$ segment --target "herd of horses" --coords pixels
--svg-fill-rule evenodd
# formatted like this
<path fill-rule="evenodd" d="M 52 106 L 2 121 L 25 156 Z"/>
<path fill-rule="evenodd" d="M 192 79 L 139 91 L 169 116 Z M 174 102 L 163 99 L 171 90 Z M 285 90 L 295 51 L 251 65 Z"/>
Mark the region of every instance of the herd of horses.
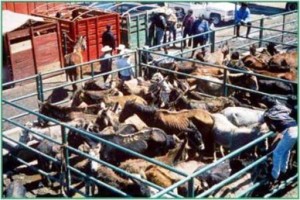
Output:
<path fill-rule="evenodd" d="M 228 96 L 222 96 L 223 90 L 222 83 L 227 69 L 226 76 L 228 83 L 254 90 L 261 91 L 283 96 L 289 100 L 279 100 L 291 109 L 291 116 L 296 117 L 297 109 L 296 86 L 255 76 L 252 72 L 295 81 L 297 68 L 295 52 L 279 53 L 273 45 L 269 44 L 263 52 L 257 52 L 256 47 L 252 46 L 249 54 L 242 58 L 245 73 L 234 73 L 224 65 L 229 55 L 229 46 L 224 46 L 214 53 L 206 55 L 197 54 L 195 59 L 213 64 L 222 65 L 219 69 L 196 63 L 174 61 L 168 63 L 162 62 L 152 63 L 160 67 L 186 73 L 195 77 L 187 77 L 157 70 L 148 70 L 147 78 L 140 77 L 124 82 L 117 79 L 112 79 L 103 84 L 100 80 L 90 80 L 84 83 L 80 89 L 73 85 L 74 93 L 72 99 L 64 105 L 55 105 L 48 101 L 39 104 L 39 113 L 67 124 L 81 130 L 86 131 L 95 136 L 149 157 L 190 174 L 269 132 L 268 128 L 264 122 L 263 114 L 267 107 L 267 101 L 271 101 L 273 97 L 265 97 L 249 92 L 229 89 Z M 89 159 L 78 154 L 74 151 L 70 151 L 70 165 L 83 172 L 134 197 L 149 197 L 157 192 L 155 188 L 148 186 L 138 179 L 143 178 L 163 188 L 167 188 L 184 177 L 115 147 L 73 130 L 68 130 L 68 145 L 94 158 Z M 272 150 L 273 138 L 269 138 L 254 147 L 243 152 L 236 158 L 222 163 L 209 171 L 197 176 L 194 181 L 195 196 L 229 177 L 257 158 L 265 155 Z M 40 117 L 38 123 L 32 124 L 26 124 L 27 129 L 22 132 L 21 141 L 27 144 L 33 140 L 38 141 L 37 149 L 44 154 L 54 156 L 59 162 L 63 160 L 63 147 L 56 144 L 34 134 L 30 131 L 38 132 L 53 138 L 61 139 L 61 131 L 60 127 Z M 245 174 L 226 184 L 219 190 L 211 195 L 215 197 L 233 196 L 252 185 L 268 172 L 270 163 L 259 165 Z M 92 187 L 92 195 L 104 197 L 120 196 L 117 192 L 110 190 L 102 184 L 96 184 L 76 178 L 75 174 L 71 176 L 72 182 L 80 182 Z M 70 65 L 81 63 L 82 59 L 81 51 L 85 49 L 85 40 L 82 36 L 75 45 L 74 52 L 65 56 L 66 62 Z M 47 172 L 52 172 L 61 179 L 63 172 L 62 165 L 56 164 L 39 155 L 37 165 Z M 97 159 L 125 170 L 133 175 L 133 177 L 121 173 L 95 160 Z M 187 184 L 183 184 L 173 192 L 186 196 L 188 191 Z M 71 81 L 76 80 L 79 72 L 74 68 L 66 71 Z M 42 176 L 42 183 L 51 188 L 53 182 L 46 176 Z M 168 102 L 164 105 L 161 93 L 167 88 Z M 158 73 L 163 77 L 162 81 L 152 80 Z M 246 184 L 239 188 L 238 182 Z M 213 84 L 204 80 L 214 80 Z"/>

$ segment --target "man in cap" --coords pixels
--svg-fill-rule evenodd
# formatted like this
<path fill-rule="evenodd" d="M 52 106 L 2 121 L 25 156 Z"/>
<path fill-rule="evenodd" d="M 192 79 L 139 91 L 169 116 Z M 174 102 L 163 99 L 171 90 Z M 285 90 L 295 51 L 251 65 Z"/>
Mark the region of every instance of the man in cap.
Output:
<path fill-rule="evenodd" d="M 188 10 L 188 14 L 184 17 L 183 24 L 184 29 L 183 30 L 183 38 L 187 37 L 187 35 L 190 36 L 192 35 L 192 27 L 194 23 L 195 19 L 193 15 L 193 10 Z M 188 44 L 188 46 L 191 46 L 191 39 L 189 39 Z M 183 46 L 185 49 L 186 45 L 186 41 L 184 41 Z"/>
<path fill-rule="evenodd" d="M 111 25 L 107 25 L 106 28 L 107 30 L 103 33 L 102 38 L 102 45 L 105 46 L 107 45 L 108 46 L 112 48 L 112 50 L 115 50 L 115 46 L 116 46 L 115 42 L 115 38 L 111 30 Z"/>
<path fill-rule="evenodd" d="M 121 69 L 129 67 L 131 67 L 132 68 L 125 69 L 121 71 L 119 71 L 118 75 L 121 80 L 124 81 L 130 80 L 134 75 L 134 73 L 129 57 L 131 56 L 129 55 L 130 51 L 126 49 L 125 48 L 124 53 L 119 59 L 117 59 L 116 63 L 117 69 Z"/>
<path fill-rule="evenodd" d="M 100 69 L 101 73 L 103 73 L 108 72 L 112 70 L 112 58 L 111 60 L 112 53 L 111 55 L 112 51 L 112 48 L 109 46 L 104 46 L 101 50 L 103 53 L 101 57 L 100 58 L 100 59 L 104 59 L 100 61 L 100 66 L 101 64 Z M 105 83 L 109 75 L 104 75 L 103 78 Z"/>
<path fill-rule="evenodd" d="M 270 108 L 264 113 L 264 117 L 265 121 L 269 128 L 273 131 L 281 134 L 282 138 L 273 151 L 273 165 L 272 170 L 270 174 L 270 179 L 271 183 L 272 183 L 279 178 L 281 171 L 284 175 L 287 172 L 290 153 L 290 151 L 293 147 L 297 140 L 298 132 L 298 128 L 297 123 L 290 115 L 291 110 L 284 105 L 280 103 L 273 98 L 264 98 L 261 100 L 268 100 L 264 103 Z"/>
<path fill-rule="evenodd" d="M 246 37 L 248 37 L 250 32 L 251 26 L 252 25 L 250 21 L 250 13 L 251 15 L 249 8 L 248 9 L 248 4 L 243 2 L 242 4 L 241 2 L 241 7 L 236 12 L 235 16 L 236 32 L 237 37 L 241 36 L 240 35 L 240 25 L 247 25 L 247 30 Z"/>

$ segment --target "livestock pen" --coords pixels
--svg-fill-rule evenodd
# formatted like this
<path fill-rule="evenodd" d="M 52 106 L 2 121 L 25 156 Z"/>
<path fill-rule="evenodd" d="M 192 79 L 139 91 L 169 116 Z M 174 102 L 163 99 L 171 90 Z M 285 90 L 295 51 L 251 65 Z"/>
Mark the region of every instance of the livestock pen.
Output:
<path fill-rule="evenodd" d="M 89 186 L 94 182 L 112 190 L 122 196 L 128 196 L 128 194 L 118 190 L 111 186 L 77 169 L 71 165 L 70 160 L 72 159 L 71 154 L 81 155 L 85 158 L 95 161 L 129 177 L 140 181 L 160 191 L 151 197 L 160 197 L 168 193 L 173 197 L 183 197 L 172 192 L 175 188 L 188 182 L 188 197 L 194 197 L 194 183 L 195 179 L 198 175 L 211 169 L 226 160 L 240 154 L 242 152 L 265 139 L 274 135 L 274 133 L 270 132 L 220 159 L 216 162 L 209 164 L 200 170 L 190 175 L 187 174 L 183 171 L 177 170 L 171 166 L 162 163 L 154 159 L 124 148 L 120 146 L 95 136 L 89 132 L 84 131 L 38 113 L 37 110 L 38 105 L 36 101 L 31 108 L 23 101 L 30 98 L 42 101 L 48 99 L 49 93 L 60 88 L 65 88 L 73 84 L 72 83 L 60 84 L 53 87 L 45 83 L 44 76 L 71 68 L 83 65 L 89 65 L 91 68 L 91 77 L 78 80 L 75 83 L 80 83 L 92 79 L 98 79 L 107 74 L 114 74 L 121 70 L 115 70 L 109 73 L 97 74 L 94 68 L 102 58 L 78 65 L 46 73 L 42 73 L 20 80 L 5 84 L 3 86 L 32 79 L 35 80 L 35 90 L 19 96 L 19 94 L 12 98 L 7 98 L 3 94 L 2 107 L 9 107 L 8 110 L 21 110 L 22 112 L 8 116 L 5 113 L 2 117 L 4 127 L 3 142 L 5 152 L 3 169 L 7 171 L 7 165 L 14 159 L 18 162 L 41 174 L 51 177 L 51 175 L 36 167 L 33 167 L 31 161 L 34 161 L 37 155 L 44 157 L 45 159 L 57 162 L 65 168 L 64 173 L 56 181 L 60 184 L 65 186 L 69 196 L 73 192 L 87 197 L 91 195 Z M 72 130 L 77 132 L 90 138 L 116 148 L 169 170 L 181 176 L 186 177 L 167 188 L 163 188 L 144 179 L 136 176 L 113 165 L 102 160 L 96 159 L 85 153 L 68 145 L 67 140 L 68 135 L 67 130 Z M 43 138 L 61 146 L 64 154 L 63 159 L 59 160 L 51 157 L 40 152 L 34 148 L 19 140 L 19 135 L 10 135 L 11 129 L 19 126 L 19 131 L 26 130 L 35 135 Z M 58 141 L 52 138 L 33 131 L 24 125 L 24 120 L 30 120 L 45 119 L 61 127 L 61 140 Z M 183 54 L 173 56 L 161 54 L 157 52 L 139 49 L 138 52 L 133 52 L 135 64 L 131 67 L 135 67 L 137 74 L 142 74 L 142 67 L 149 67 L 182 75 L 193 76 L 154 66 L 141 62 L 138 56 L 144 51 L 152 54 L 156 54 L 163 58 L 174 58 L 178 60 L 184 60 L 192 62 L 201 63 L 190 59 L 185 59 Z M 257 165 L 266 161 L 268 155 L 264 155 L 240 171 L 202 193 L 198 197 L 204 197 L 214 190 L 218 189 Z M 259 186 L 263 185 L 265 181 L 264 180 L 255 183 L 249 188 L 236 196 L 240 197 L 246 196 Z M 228 94 L 226 87 L 243 90 L 255 93 L 262 93 L 229 84 L 224 80 L 224 95 Z M 290 178 L 283 184 L 277 188 L 280 189 L 297 182 L 297 174 Z M 84 180 L 87 184 L 86 187 L 78 187 L 76 180 L 78 179 Z M 217 41 L 210 44 L 212 51 L 215 50 L 213 46 L 217 43 L 223 41 Z M 24 159 L 21 155 L 26 155 L 25 151 L 29 155 L 33 157 Z M 265 194 L 266 198 L 279 190 L 275 189 L 269 194 Z M 63 103 L 66 101 L 60 101 L 55 104 Z M 271 94 L 263 93 L 266 96 Z M 213 65 L 215 68 L 220 66 Z M 200 79 L 198 76 L 193 78 Z M 119 57 L 115 55 L 113 58 Z"/>

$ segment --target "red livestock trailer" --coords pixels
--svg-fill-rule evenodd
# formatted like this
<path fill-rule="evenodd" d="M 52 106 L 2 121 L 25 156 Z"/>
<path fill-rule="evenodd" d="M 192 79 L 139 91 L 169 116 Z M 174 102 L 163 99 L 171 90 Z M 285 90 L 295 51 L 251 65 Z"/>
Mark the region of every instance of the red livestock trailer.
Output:
<path fill-rule="evenodd" d="M 111 25 L 113 33 L 116 39 L 117 46 L 120 42 L 120 31 L 119 16 L 117 13 L 107 12 L 73 4 L 59 5 L 50 9 L 46 11 L 34 10 L 32 14 L 36 16 L 42 17 L 46 19 L 50 19 L 58 21 L 60 27 L 61 35 L 65 34 L 70 38 L 65 40 L 63 36 L 61 42 L 64 54 L 69 53 L 73 51 L 74 41 L 76 41 L 79 36 L 86 36 L 87 40 L 87 50 L 83 52 L 84 61 L 88 61 L 98 59 L 102 53 L 101 51 L 102 45 L 102 35 L 106 29 L 106 25 Z"/>
<path fill-rule="evenodd" d="M 60 44 L 61 37 L 58 23 L 42 21 L 30 21 L 4 34 L 4 48 L 3 55 L 4 67 L 3 69 L 8 72 L 10 71 L 7 76 L 8 81 L 13 80 L 17 80 L 31 76 L 37 73 L 41 73 L 51 71 L 63 67 L 63 57 L 61 49 L 61 42 Z M 18 14 L 17 13 L 16 18 L 19 19 L 26 16 Z"/>
<path fill-rule="evenodd" d="M 17 13 L 26 14 L 31 14 L 31 12 L 35 9 L 44 10 L 48 10 L 54 7 L 66 3 L 54 2 L 49 2 L 45 3 L 39 2 L 19 2 L 5 1 L 7 2 L 2 2 L 2 10 L 9 10 Z"/>

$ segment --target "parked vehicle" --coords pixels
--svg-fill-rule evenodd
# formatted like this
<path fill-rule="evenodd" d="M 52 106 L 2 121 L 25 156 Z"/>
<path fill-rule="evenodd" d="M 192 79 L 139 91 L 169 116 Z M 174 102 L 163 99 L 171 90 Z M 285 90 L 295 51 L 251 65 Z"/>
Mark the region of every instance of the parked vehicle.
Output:
<path fill-rule="evenodd" d="M 115 3 L 110 2 L 106 2 L 103 1 L 99 2 L 84 2 L 79 4 L 82 5 L 94 8 L 101 9 L 105 10 L 106 9 L 115 5 Z"/>
<path fill-rule="evenodd" d="M 286 5 L 285 9 L 288 11 L 290 11 L 298 9 L 298 2 L 287 2 Z"/>
<path fill-rule="evenodd" d="M 131 2 L 132 3 L 123 3 L 117 4 L 106 9 L 112 11 L 117 12 L 122 16 L 124 16 L 128 14 L 131 15 L 146 13 L 146 11 L 152 10 L 160 7 L 156 4 L 148 4 L 144 5 L 139 3 L 135 3 Z"/>
<path fill-rule="evenodd" d="M 223 22 L 227 22 L 233 20 L 234 20 L 235 7 L 234 3 L 221 2 L 215 3 L 205 3 L 199 2 L 195 3 L 189 2 L 187 3 L 178 2 L 174 3 L 166 3 L 166 5 L 170 8 L 174 10 L 178 13 L 182 13 L 180 14 L 181 16 L 183 11 L 184 16 L 188 11 L 189 9 L 193 10 L 194 14 L 194 16 L 198 17 L 202 15 L 207 19 L 212 18 L 215 25 L 217 25 Z"/>

